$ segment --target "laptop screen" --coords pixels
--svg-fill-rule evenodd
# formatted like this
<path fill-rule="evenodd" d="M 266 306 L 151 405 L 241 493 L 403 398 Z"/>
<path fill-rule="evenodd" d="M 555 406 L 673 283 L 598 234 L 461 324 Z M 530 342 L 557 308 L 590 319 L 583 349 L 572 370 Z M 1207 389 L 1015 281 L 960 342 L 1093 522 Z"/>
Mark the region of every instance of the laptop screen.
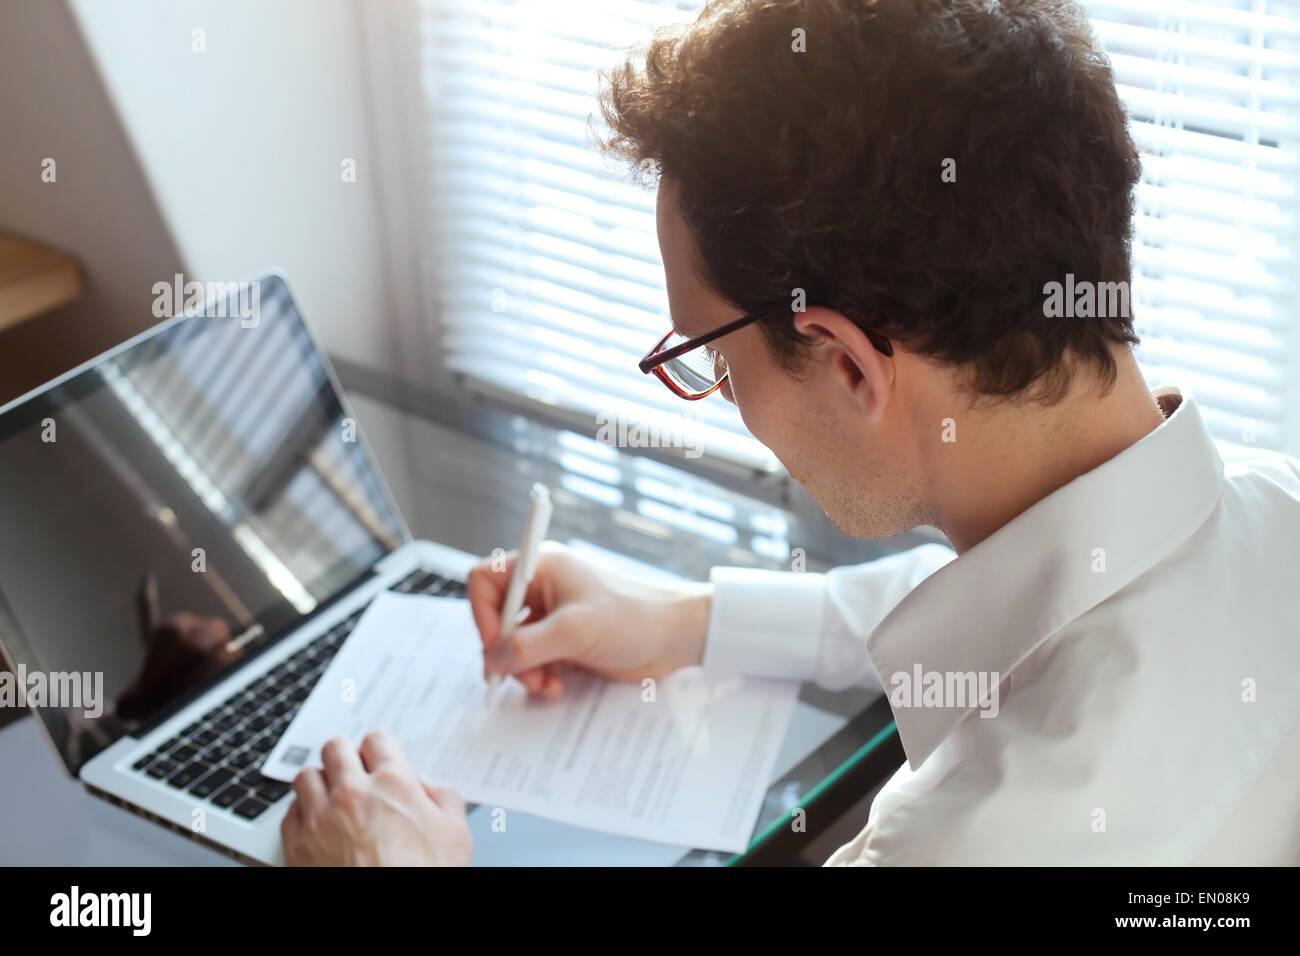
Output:
<path fill-rule="evenodd" d="M 70 769 L 218 677 L 350 584 L 407 537 L 402 521 L 280 277 L 254 282 L 191 315 L 171 323 L 0 414 L 0 637 L 16 671 L 6 684 L 24 690 Z"/>

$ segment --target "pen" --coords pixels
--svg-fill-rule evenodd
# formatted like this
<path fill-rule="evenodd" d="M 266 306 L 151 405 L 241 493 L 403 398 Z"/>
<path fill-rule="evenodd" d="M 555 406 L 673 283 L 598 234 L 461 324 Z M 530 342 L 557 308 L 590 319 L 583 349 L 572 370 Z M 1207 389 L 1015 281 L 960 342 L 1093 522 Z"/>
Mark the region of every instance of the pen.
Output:
<path fill-rule="evenodd" d="M 553 509 L 548 490 L 543 484 L 534 483 L 529 494 L 529 509 L 525 522 L 520 546 L 502 608 L 501 627 L 497 643 L 501 644 L 513 635 L 529 584 L 535 571 L 541 543 L 545 538 Z M 499 675 L 491 673 L 488 680 L 488 704 L 492 703 L 495 691 L 501 680 Z"/>

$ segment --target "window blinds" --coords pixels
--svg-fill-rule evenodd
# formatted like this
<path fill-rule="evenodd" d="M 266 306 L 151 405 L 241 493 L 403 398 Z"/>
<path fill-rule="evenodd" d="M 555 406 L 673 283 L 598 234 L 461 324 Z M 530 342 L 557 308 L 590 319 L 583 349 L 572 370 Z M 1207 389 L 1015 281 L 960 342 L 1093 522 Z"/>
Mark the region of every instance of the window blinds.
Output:
<path fill-rule="evenodd" d="M 620 63 L 628 46 L 646 42 L 656 24 L 694 17 L 700 4 L 626 0 L 564 2 L 424 0 L 423 69 L 430 120 L 429 192 L 433 228 L 431 258 L 438 291 L 446 363 L 474 383 L 545 404 L 576 418 L 590 436 L 605 420 L 634 436 L 637 426 L 658 428 L 659 440 L 676 439 L 684 446 L 762 470 L 776 470 L 775 458 L 746 433 L 735 408 L 721 400 L 686 403 L 637 369 L 637 361 L 670 329 L 654 220 L 654 192 L 633 181 L 623 163 L 599 154 L 592 127 L 599 128 L 596 68 Z"/>
<path fill-rule="evenodd" d="M 722 400 L 682 403 L 635 364 L 669 327 L 654 228 L 654 193 L 631 181 L 624 166 L 595 150 L 597 68 L 619 62 L 627 45 L 644 43 L 658 24 L 693 18 L 701 3 L 691 0 L 422 0 L 421 47 L 429 149 L 426 168 L 431 226 L 427 261 L 437 290 L 444 362 L 477 387 L 541 403 L 595 432 L 603 415 L 676 429 L 707 454 L 766 471 L 777 467 L 773 457 L 747 434 L 734 408 Z M 1300 340 L 1298 275 L 1300 138 L 1300 0 L 1100 0 L 1085 4 L 1110 55 L 1145 163 L 1135 226 L 1133 308 L 1143 344 L 1138 355 L 1152 384 L 1178 384 L 1194 392 L 1216 437 L 1300 451 Z"/>
<path fill-rule="evenodd" d="M 1178 384 L 1194 393 L 1216 438 L 1300 453 L 1300 324 L 1296 323 L 1300 302 L 1300 193 L 1300 4 L 1292 0 L 1089 0 L 1086 6 L 1111 59 L 1119 91 L 1131 113 L 1133 134 L 1144 154 L 1135 225 L 1133 310 L 1142 343 L 1137 354 L 1151 384 Z"/>

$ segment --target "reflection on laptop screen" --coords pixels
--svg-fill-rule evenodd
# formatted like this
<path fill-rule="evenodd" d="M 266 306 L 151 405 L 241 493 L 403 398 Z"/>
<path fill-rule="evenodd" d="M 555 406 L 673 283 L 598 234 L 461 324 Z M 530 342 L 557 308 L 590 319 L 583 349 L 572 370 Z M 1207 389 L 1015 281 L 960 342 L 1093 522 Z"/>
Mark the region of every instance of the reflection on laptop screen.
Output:
<path fill-rule="evenodd" d="M 42 707 L 42 718 L 71 769 L 219 674 L 355 580 L 405 538 L 401 521 L 280 279 L 261 279 L 259 319 L 255 326 L 236 317 L 188 317 L 0 415 L 0 631 L 14 665 L 28 673 L 102 675 L 102 714 L 88 716 L 82 707 Z"/>

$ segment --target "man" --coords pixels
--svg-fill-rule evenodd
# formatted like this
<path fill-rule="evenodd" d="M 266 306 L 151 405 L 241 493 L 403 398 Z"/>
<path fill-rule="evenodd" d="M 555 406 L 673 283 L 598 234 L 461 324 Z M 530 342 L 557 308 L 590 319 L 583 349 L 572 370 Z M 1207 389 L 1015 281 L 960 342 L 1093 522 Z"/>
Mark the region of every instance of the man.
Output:
<path fill-rule="evenodd" d="M 820 576 L 716 569 L 709 585 L 654 586 L 611 577 L 558 548 L 545 553 L 527 599 L 533 617 L 507 642 L 498 640 L 505 574 L 480 566 L 468 583 L 489 666 L 549 698 L 564 694 L 561 663 L 632 681 L 701 663 L 710 670 L 881 686 L 890 695 L 907 761 L 875 798 L 866 827 L 830 863 L 1296 863 L 1300 854 L 1300 657 L 1295 542 L 1300 539 L 1300 464 L 1260 450 L 1225 465 L 1192 398 L 1173 389 L 1150 393 L 1135 362 L 1128 300 L 1130 223 L 1139 164 L 1109 67 L 1078 8 L 1061 0 L 722 0 L 687 27 L 658 34 L 645 59 L 612 73 L 603 102 L 613 149 L 659 175 L 658 228 L 675 334 L 642 364 L 687 398 L 717 388 L 847 535 L 882 538 L 925 524 L 941 528 L 956 552 L 935 545 Z M 455 795 L 425 791 L 391 741 L 328 747 L 324 775 L 305 770 L 283 832 L 289 862 L 469 862 L 471 846 Z M 1059 309 L 1064 288 L 1091 298 L 1089 308 Z M 927 693 L 899 693 L 917 675 Z"/>

